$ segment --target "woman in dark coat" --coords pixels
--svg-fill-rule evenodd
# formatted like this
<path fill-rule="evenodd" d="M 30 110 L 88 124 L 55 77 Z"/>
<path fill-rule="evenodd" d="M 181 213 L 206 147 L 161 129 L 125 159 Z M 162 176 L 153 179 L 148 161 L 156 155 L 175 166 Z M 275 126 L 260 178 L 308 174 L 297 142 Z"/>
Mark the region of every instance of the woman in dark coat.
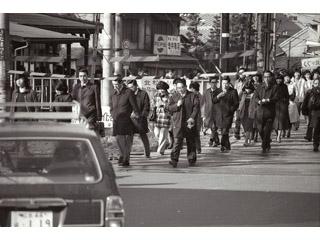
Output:
<path fill-rule="evenodd" d="M 55 88 L 56 92 L 56 96 L 55 97 L 54 102 L 72 102 L 72 97 L 70 93 L 68 93 L 68 88 L 65 82 L 61 80 L 59 80 Z M 72 111 L 72 107 L 54 107 L 53 110 L 57 112 L 70 112 Z"/>
<path fill-rule="evenodd" d="M 36 92 L 33 91 L 30 85 L 29 77 L 28 73 L 23 73 L 16 81 L 16 87 L 12 94 L 12 101 L 13 103 L 20 102 L 30 103 L 31 102 L 38 102 Z M 27 106 L 21 106 L 17 107 L 11 107 L 11 111 L 14 112 L 34 112 L 38 110 L 38 108 Z"/>
<path fill-rule="evenodd" d="M 284 84 L 284 79 L 282 75 L 278 75 L 277 77 L 276 75 L 277 89 L 277 94 L 279 98 L 275 105 L 275 117 L 273 125 L 273 127 L 276 131 L 277 135 L 277 142 L 281 142 L 282 131 L 289 129 L 289 122 L 290 124 L 289 117 L 288 107 L 289 103 L 289 95 L 288 88 L 286 84 Z"/>
<path fill-rule="evenodd" d="M 248 81 L 244 86 L 242 90 L 243 93 L 241 99 L 239 106 L 239 110 L 240 120 L 245 132 L 245 141 L 243 145 L 246 147 L 250 145 L 251 143 L 251 135 L 253 131 L 253 126 L 255 107 L 255 102 L 251 99 L 253 99 L 254 90 L 254 85 L 252 81 Z"/>
<path fill-rule="evenodd" d="M 230 83 L 230 79 L 228 76 L 224 76 L 222 80 L 222 91 L 220 88 L 220 93 L 215 97 L 213 99 L 213 104 L 219 103 L 217 111 L 215 115 L 215 119 L 216 121 L 217 127 L 221 129 L 222 138 L 221 139 L 221 152 L 228 152 L 231 148 L 229 140 L 229 130 L 231 127 L 233 120 L 234 112 L 238 109 L 239 105 L 238 93 L 232 86 Z"/>

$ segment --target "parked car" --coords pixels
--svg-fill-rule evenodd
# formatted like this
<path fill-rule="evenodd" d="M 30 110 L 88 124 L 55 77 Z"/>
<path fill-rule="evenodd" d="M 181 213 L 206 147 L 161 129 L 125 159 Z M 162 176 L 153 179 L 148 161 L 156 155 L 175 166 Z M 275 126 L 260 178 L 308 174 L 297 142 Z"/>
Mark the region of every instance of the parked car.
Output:
<path fill-rule="evenodd" d="M 0 226 L 25 227 L 91 226 L 124 226 L 124 207 L 116 184 L 114 171 L 105 153 L 99 138 L 95 132 L 85 127 L 85 125 L 53 121 L 36 121 L 12 121 L 0 123 Z"/>

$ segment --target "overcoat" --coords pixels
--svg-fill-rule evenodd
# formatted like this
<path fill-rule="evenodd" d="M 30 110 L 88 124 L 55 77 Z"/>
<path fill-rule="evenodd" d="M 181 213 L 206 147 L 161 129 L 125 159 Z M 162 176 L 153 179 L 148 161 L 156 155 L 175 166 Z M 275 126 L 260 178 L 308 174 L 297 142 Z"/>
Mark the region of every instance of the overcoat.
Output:
<path fill-rule="evenodd" d="M 214 125 L 216 125 L 215 120 L 215 116 L 217 113 L 219 107 L 217 103 L 213 103 L 213 98 L 215 98 L 222 90 L 219 88 L 213 90 L 210 88 L 206 90 L 203 96 L 204 102 L 204 112 L 203 114 L 205 118 L 204 122 L 204 126 L 208 128 L 210 128 Z"/>
<path fill-rule="evenodd" d="M 289 129 L 289 125 L 290 121 L 288 108 L 289 102 L 289 94 L 287 85 L 283 84 L 279 84 L 275 86 L 277 86 L 277 90 L 278 100 L 275 104 L 275 117 L 274 121 L 273 128 L 277 130 L 284 130 Z"/>
<path fill-rule="evenodd" d="M 277 90 L 277 86 L 275 85 L 271 85 L 267 86 L 263 83 L 264 84 L 259 85 L 256 90 L 254 96 L 255 101 L 258 105 L 257 107 L 256 118 L 258 128 L 260 128 L 261 127 L 264 120 L 270 119 L 274 120 L 275 116 L 275 105 L 278 100 Z M 261 103 L 258 102 L 263 100 L 261 99 L 267 99 L 271 100 L 269 102 Z"/>
<path fill-rule="evenodd" d="M 216 95 L 213 99 L 213 104 L 218 103 L 219 103 L 218 106 L 217 111 L 214 117 L 218 128 L 223 129 L 221 128 L 225 128 L 230 129 L 233 121 L 234 112 L 238 109 L 239 105 L 239 100 L 237 91 L 233 88 L 229 88 L 224 97 L 219 98 L 218 99 Z M 221 88 L 219 92 L 222 92 Z"/>
<path fill-rule="evenodd" d="M 175 93 L 171 95 L 169 99 L 168 110 L 172 113 L 173 133 L 173 134 L 175 138 L 184 137 L 187 130 L 192 132 L 196 135 L 197 118 L 200 113 L 200 108 L 199 97 L 195 94 L 187 90 L 185 95 L 183 98 L 179 93 Z M 190 117 L 194 120 L 194 124 L 192 128 L 189 130 L 187 128 L 187 121 Z M 183 100 L 183 104 L 181 106 L 177 106 L 177 102 L 181 99 Z"/>
<path fill-rule="evenodd" d="M 110 112 L 113 119 L 113 136 L 120 135 L 132 135 L 134 132 L 134 127 L 130 117 L 133 110 L 137 116 L 140 116 L 140 112 L 138 108 L 137 102 L 135 97 L 133 91 L 124 86 L 119 92 L 114 90 L 110 98 Z"/>
<path fill-rule="evenodd" d="M 150 99 L 146 91 L 139 89 L 138 88 L 136 95 L 136 100 L 138 108 L 141 114 L 141 116 L 137 122 L 139 124 L 139 128 L 135 127 L 134 132 L 137 133 L 148 133 L 149 131 L 148 122 L 148 118 L 150 110 Z M 135 119 L 132 120 L 136 121 Z"/>

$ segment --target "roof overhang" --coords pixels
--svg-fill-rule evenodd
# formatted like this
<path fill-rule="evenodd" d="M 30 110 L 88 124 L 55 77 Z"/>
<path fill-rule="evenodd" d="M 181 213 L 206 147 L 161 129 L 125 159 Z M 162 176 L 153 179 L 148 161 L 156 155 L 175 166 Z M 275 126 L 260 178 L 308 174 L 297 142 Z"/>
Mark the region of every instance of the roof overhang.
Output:
<path fill-rule="evenodd" d="M 38 28 L 29 26 L 27 26 L 12 22 L 10 22 L 10 24 L 9 29 L 12 40 L 20 42 L 31 42 L 36 43 L 47 42 L 68 43 L 79 42 L 83 42 L 87 41 L 87 39 L 80 37 L 62 33 L 52 31 Z"/>
<path fill-rule="evenodd" d="M 72 18 L 52 13 L 48 14 L 34 13 L 9 13 L 9 21 L 16 22 L 23 25 L 31 26 L 58 32 L 65 33 L 75 33 L 92 34 L 95 32 L 96 28 L 95 22 L 84 20 L 77 18 Z M 101 31 L 103 28 L 103 24 L 99 24 L 99 30 Z"/>

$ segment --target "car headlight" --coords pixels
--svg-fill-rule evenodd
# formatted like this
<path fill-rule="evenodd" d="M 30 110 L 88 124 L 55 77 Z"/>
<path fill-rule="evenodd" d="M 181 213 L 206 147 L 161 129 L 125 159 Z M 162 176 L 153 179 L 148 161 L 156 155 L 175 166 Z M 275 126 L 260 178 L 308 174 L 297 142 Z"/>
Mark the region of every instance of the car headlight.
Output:
<path fill-rule="evenodd" d="M 106 205 L 105 224 L 106 226 L 115 227 L 119 227 L 124 226 L 124 218 L 125 214 L 123 204 L 123 202 L 120 196 L 112 195 L 113 196 L 108 196 L 106 199 Z"/>

